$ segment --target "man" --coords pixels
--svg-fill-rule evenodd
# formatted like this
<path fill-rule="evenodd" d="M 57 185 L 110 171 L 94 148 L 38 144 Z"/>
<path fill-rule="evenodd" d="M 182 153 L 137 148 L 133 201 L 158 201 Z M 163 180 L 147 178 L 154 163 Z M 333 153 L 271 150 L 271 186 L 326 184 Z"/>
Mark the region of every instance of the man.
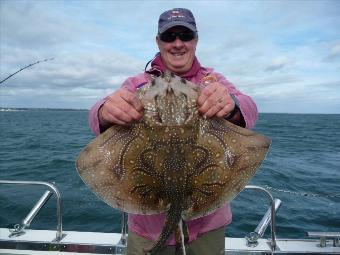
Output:
<path fill-rule="evenodd" d="M 156 40 L 159 52 L 151 63 L 151 68 L 145 72 L 129 78 L 123 83 L 122 87 L 93 106 L 89 115 L 89 123 L 92 130 L 98 135 L 113 124 L 126 125 L 139 121 L 143 115 L 143 106 L 134 93 L 138 87 L 145 85 L 153 75 L 159 75 L 166 70 L 170 71 L 196 84 L 200 84 L 205 86 L 202 90 L 197 102 L 199 112 L 208 118 L 215 117 L 224 118 L 233 123 L 248 128 L 252 128 L 258 115 L 256 106 L 252 99 L 239 91 L 219 73 L 214 72 L 212 68 L 206 68 L 201 66 L 195 55 L 196 48 L 198 41 L 198 36 L 195 19 L 190 10 L 177 8 L 165 12 L 160 15 Z M 226 204 L 210 215 L 187 222 L 189 233 L 189 241 L 187 247 L 187 254 L 201 255 L 205 254 L 224 254 L 224 238 L 225 226 L 231 222 L 232 216 L 229 204 Z M 165 218 L 165 214 L 159 215 L 129 215 L 129 229 L 127 255 L 143 255 L 143 248 L 150 247 L 160 234 Z M 167 242 L 167 247 L 162 250 L 161 254 L 174 254 L 174 247 L 175 243 L 174 236 L 171 236 Z"/>

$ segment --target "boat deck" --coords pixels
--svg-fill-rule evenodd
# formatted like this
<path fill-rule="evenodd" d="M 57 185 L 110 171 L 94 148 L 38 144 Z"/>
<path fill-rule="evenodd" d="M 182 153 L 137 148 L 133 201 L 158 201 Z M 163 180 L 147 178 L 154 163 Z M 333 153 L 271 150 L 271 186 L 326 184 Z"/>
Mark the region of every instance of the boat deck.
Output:
<path fill-rule="evenodd" d="M 0 184 L 25 185 L 42 185 L 48 188 L 21 223 L 14 226 L 14 230 L 7 228 L 0 228 L 0 254 L 12 255 L 17 254 L 33 255 L 40 254 L 62 254 L 66 255 L 77 254 L 124 254 L 126 247 L 126 214 L 122 212 L 122 233 L 83 232 L 73 231 L 64 231 L 62 225 L 62 215 L 61 196 L 59 191 L 54 184 L 45 182 L 0 180 Z M 260 222 L 254 231 L 247 235 L 247 238 L 241 238 L 225 237 L 225 254 L 232 255 L 246 254 L 253 255 L 259 254 L 263 255 L 270 254 L 340 254 L 340 232 L 309 232 L 309 239 L 276 239 L 275 220 L 276 212 L 281 203 L 281 200 L 273 198 L 269 191 L 261 187 L 252 185 L 248 185 L 244 188 L 257 190 L 264 193 L 270 202 L 270 206 Z M 57 199 L 57 230 L 39 230 L 29 229 L 30 224 L 40 210 L 52 195 L 53 192 Z M 265 232 L 268 225 L 270 225 L 271 238 L 267 239 L 261 238 Z"/>
<path fill-rule="evenodd" d="M 64 238 L 59 242 L 55 242 L 56 232 L 51 230 L 38 230 L 26 229 L 24 235 L 9 238 L 10 232 L 8 228 L 0 228 L 0 254 L 6 254 L 10 255 L 19 254 L 31 255 L 36 254 L 63 254 L 67 255 L 78 254 L 124 254 L 125 246 L 120 244 L 121 234 L 115 233 L 85 232 L 69 231 L 64 231 Z M 266 239 L 259 239 L 259 244 L 255 247 L 247 247 L 245 238 L 237 238 L 225 237 L 226 247 L 225 254 L 289 254 L 340 254 L 340 247 L 334 247 L 332 240 L 326 240 L 326 247 L 320 247 L 320 241 L 317 239 L 277 239 L 277 248 L 273 253 L 270 248 L 270 242 Z"/>

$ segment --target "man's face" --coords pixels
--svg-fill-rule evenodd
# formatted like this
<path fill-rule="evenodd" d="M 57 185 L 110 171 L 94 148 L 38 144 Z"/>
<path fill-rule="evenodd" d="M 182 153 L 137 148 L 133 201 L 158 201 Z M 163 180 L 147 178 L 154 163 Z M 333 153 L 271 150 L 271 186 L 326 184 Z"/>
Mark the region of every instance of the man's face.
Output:
<path fill-rule="evenodd" d="M 161 55 L 162 60 L 166 67 L 172 72 L 177 74 L 181 74 L 185 73 L 191 69 L 195 56 L 196 46 L 198 41 L 197 37 L 189 41 L 183 41 L 178 37 L 172 42 L 163 42 L 157 35 L 156 39 Z M 183 32 L 183 33 L 191 31 L 184 27 L 177 26 L 169 29 L 164 33 L 170 32 L 179 33 Z"/>

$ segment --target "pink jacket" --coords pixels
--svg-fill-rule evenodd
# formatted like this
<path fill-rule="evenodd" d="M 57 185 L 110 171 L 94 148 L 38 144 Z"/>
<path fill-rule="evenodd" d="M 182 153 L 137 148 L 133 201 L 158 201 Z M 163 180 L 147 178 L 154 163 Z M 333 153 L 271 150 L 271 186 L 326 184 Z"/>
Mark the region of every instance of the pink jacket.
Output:
<path fill-rule="evenodd" d="M 246 128 L 252 128 L 256 121 L 258 114 L 256 105 L 250 97 L 243 94 L 239 91 L 222 75 L 213 71 L 214 69 L 202 67 L 196 59 L 195 60 L 192 69 L 186 74 L 182 75 L 182 77 L 196 84 L 200 84 L 203 77 L 212 74 L 217 78 L 219 82 L 228 87 L 228 91 L 238 99 L 241 112 L 246 124 Z M 197 219 L 188 221 L 187 225 L 189 229 L 189 242 L 191 242 L 202 234 L 212 230 L 217 229 L 230 223 L 232 219 L 232 215 L 230 205 L 226 204 L 211 214 Z M 130 214 L 128 222 L 129 230 L 130 231 L 143 237 L 150 240 L 155 241 L 158 237 L 162 229 L 165 219 L 166 214 L 154 215 L 144 215 Z M 129 78 L 121 86 L 133 92 L 139 87 L 150 81 L 150 73 L 152 73 L 164 71 L 165 68 L 159 56 L 157 56 L 150 66 L 152 66 L 151 70 Z M 98 113 L 100 107 L 105 102 L 105 98 L 95 104 L 89 112 L 89 125 L 93 132 L 97 135 L 102 131 L 99 124 Z M 175 245 L 174 234 L 167 240 L 167 245 Z"/>

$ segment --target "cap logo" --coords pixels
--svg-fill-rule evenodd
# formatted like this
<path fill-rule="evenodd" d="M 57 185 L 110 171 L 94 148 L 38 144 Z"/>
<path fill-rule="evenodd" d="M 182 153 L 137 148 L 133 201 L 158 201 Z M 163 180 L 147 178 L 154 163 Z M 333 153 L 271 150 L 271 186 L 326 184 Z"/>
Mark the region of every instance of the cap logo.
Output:
<path fill-rule="evenodd" d="M 181 13 L 181 12 L 177 10 L 173 10 L 168 18 L 168 20 L 172 19 L 173 18 L 184 18 L 186 17 L 182 14 Z"/>

